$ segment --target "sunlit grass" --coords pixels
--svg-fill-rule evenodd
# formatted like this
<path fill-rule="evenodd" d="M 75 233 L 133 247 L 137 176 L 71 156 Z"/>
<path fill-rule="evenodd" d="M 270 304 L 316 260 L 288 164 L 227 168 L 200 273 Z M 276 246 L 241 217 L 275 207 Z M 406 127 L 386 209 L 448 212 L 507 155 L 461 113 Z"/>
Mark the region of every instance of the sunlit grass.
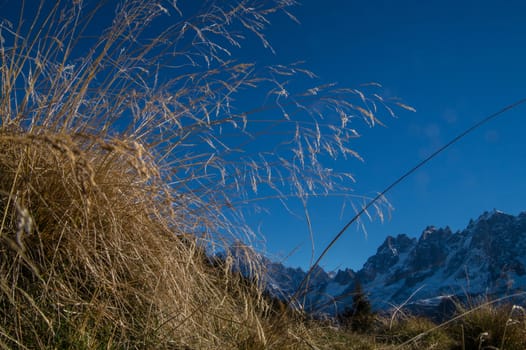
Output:
<path fill-rule="evenodd" d="M 306 209 L 309 197 L 348 192 L 350 174 L 338 173 L 323 165 L 331 159 L 358 156 L 349 145 L 359 134 L 352 126 L 357 118 L 370 126 L 378 125 L 377 110 L 394 113 L 380 95 L 318 83 L 313 74 L 298 64 L 268 67 L 236 60 L 233 54 L 247 40 L 257 40 L 272 50 L 263 33 L 272 16 L 292 16 L 288 11 L 295 0 L 241 1 L 230 4 L 211 4 L 200 9 L 177 7 L 177 3 L 136 0 L 117 2 L 79 1 L 20 1 L 12 18 L 1 18 L 0 35 L 0 345 L 5 348 L 220 348 L 304 348 L 316 343 L 301 313 L 281 310 L 278 318 L 270 300 L 263 297 L 264 271 L 247 249 L 245 264 L 252 269 L 250 284 L 234 270 L 233 259 L 211 260 L 209 254 L 240 240 L 249 244 L 255 233 L 243 221 L 245 211 L 263 198 L 276 198 L 285 204 L 289 198 L 298 198 Z M 239 100 L 256 94 L 264 97 L 265 105 L 235 107 Z M 309 81 L 300 91 L 289 89 L 288 82 L 294 75 Z"/>

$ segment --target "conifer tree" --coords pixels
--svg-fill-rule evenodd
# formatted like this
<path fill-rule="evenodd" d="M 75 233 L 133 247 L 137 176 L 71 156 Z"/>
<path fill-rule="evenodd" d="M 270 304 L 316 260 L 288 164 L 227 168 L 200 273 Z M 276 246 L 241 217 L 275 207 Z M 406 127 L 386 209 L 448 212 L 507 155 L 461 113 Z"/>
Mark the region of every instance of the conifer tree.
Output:
<path fill-rule="evenodd" d="M 345 326 L 350 328 L 354 331 L 363 332 L 370 330 L 373 326 L 374 316 L 371 305 L 366 295 L 363 290 L 361 283 L 357 279 L 353 294 L 353 302 L 352 307 L 347 307 L 338 317 L 339 321 Z"/>

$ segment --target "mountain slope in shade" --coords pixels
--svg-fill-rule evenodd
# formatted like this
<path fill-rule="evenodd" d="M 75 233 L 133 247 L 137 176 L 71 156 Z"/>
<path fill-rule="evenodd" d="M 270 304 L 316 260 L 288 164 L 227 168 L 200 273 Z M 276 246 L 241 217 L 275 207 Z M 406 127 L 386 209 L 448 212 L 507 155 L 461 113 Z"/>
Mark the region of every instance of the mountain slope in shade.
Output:
<path fill-rule="evenodd" d="M 418 239 L 402 234 L 395 237 L 388 236 L 375 255 L 371 256 L 359 271 L 341 270 L 329 275 L 319 267 L 311 280 L 310 287 L 304 299 L 306 310 L 333 314 L 342 310 L 352 303 L 352 294 L 356 280 L 360 281 L 376 310 L 386 310 L 396 305 L 407 304 L 425 309 L 433 305 L 442 304 L 445 296 L 452 296 L 459 299 L 476 296 L 488 296 L 494 298 L 513 294 L 526 289 L 526 212 L 513 216 L 495 210 L 483 214 L 476 220 L 472 220 L 464 230 L 454 233 L 448 228 L 427 227 Z M 270 277 L 272 290 L 282 290 L 282 295 L 289 295 L 294 291 L 305 276 L 305 272 L 299 269 L 287 268 L 280 264 L 272 263 Z"/>

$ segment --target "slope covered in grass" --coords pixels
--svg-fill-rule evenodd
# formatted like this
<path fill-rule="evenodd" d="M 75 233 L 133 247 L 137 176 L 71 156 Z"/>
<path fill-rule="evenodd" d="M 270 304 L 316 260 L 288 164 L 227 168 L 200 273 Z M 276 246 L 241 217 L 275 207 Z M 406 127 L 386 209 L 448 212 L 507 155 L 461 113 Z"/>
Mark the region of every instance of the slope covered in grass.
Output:
<path fill-rule="evenodd" d="M 223 348 L 237 345 L 245 341 L 265 344 L 269 325 L 265 317 L 268 308 L 256 289 L 239 283 L 225 266 L 212 266 L 194 242 L 182 240 L 176 226 L 181 214 L 169 209 L 168 200 L 154 175 L 156 166 L 142 162 L 132 144 L 102 144 L 97 140 L 65 134 L 3 132 L 0 136 L 0 195 L 2 207 L 0 284 L 1 290 L 0 339 L 6 347 L 111 348 L 151 348 L 188 345 L 197 348 Z"/>
<path fill-rule="evenodd" d="M 222 349 L 233 348 L 308 348 L 318 341 L 310 336 L 318 326 L 306 326 L 297 314 L 278 315 L 273 303 L 263 296 L 262 267 L 248 256 L 253 281 L 248 282 L 233 271 L 232 259 L 211 262 L 206 253 L 229 245 L 238 238 L 249 243 L 253 233 L 243 220 L 244 210 L 263 197 L 284 201 L 296 197 L 305 208 L 309 197 L 348 192 L 350 175 L 338 173 L 323 165 L 329 158 L 358 156 L 348 145 L 359 134 L 349 125 L 355 117 L 373 127 L 378 121 L 375 113 L 381 108 L 393 112 L 380 95 L 311 82 L 302 91 L 287 91 L 286 82 L 293 75 L 315 78 L 312 73 L 298 65 L 269 67 L 235 60 L 232 54 L 245 40 L 256 40 L 270 49 L 263 33 L 273 15 L 289 16 L 295 0 L 212 2 L 197 8 L 190 2 L 139 0 L 115 1 L 35 1 L 21 1 L 1 16 L 0 28 L 0 345 L 4 348 L 77 348 L 81 349 L 122 348 Z M 247 90 L 262 87 L 255 93 L 273 101 L 245 112 L 235 108 L 236 98 L 251 97 Z M 259 137 L 278 125 L 281 132 L 271 140 Z M 332 113 L 331 123 L 323 117 Z"/>

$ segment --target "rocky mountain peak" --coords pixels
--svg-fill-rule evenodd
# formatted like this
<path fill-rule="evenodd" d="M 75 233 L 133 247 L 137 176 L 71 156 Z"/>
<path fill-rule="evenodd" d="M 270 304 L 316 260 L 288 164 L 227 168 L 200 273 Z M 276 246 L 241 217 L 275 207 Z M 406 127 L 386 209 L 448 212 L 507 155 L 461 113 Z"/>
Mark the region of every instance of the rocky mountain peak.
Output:
<path fill-rule="evenodd" d="M 395 237 L 389 235 L 382 245 L 377 249 L 377 253 L 368 259 L 360 271 L 360 277 L 364 282 L 373 280 L 377 276 L 378 272 L 382 272 L 388 270 L 399 262 L 402 255 L 406 254 L 416 246 L 417 242 L 416 238 L 411 238 L 404 234 L 400 234 Z"/>
<path fill-rule="evenodd" d="M 352 282 L 356 277 L 356 276 L 355 272 L 351 269 L 347 269 L 343 270 L 338 270 L 333 279 L 334 281 L 335 282 L 341 285 L 348 284 Z"/>
<path fill-rule="evenodd" d="M 387 237 L 375 254 L 368 259 L 360 270 L 355 272 L 349 269 L 339 271 L 329 276 L 318 268 L 312 281 L 312 291 L 308 297 L 308 305 L 332 305 L 324 311 L 332 313 L 353 301 L 349 296 L 356 281 L 359 280 L 375 308 L 381 309 L 404 303 L 409 298 L 413 305 L 419 306 L 418 300 L 425 300 L 425 305 L 429 305 L 429 300 L 438 300 L 445 294 L 461 300 L 467 296 L 488 295 L 494 297 L 509 295 L 520 290 L 526 286 L 526 212 L 515 216 L 494 210 L 484 213 L 475 220 L 471 220 L 467 228 L 454 234 L 449 227 L 441 228 L 429 226 L 424 229 L 418 240 L 403 234 Z"/>
<path fill-rule="evenodd" d="M 434 226 L 428 226 L 422 233 L 419 240 L 419 244 L 424 242 L 425 241 L 443 241 L 450 237 L 453 234 L 450 228 L 447 226 L 444 228 L 437 228 Z"/>

